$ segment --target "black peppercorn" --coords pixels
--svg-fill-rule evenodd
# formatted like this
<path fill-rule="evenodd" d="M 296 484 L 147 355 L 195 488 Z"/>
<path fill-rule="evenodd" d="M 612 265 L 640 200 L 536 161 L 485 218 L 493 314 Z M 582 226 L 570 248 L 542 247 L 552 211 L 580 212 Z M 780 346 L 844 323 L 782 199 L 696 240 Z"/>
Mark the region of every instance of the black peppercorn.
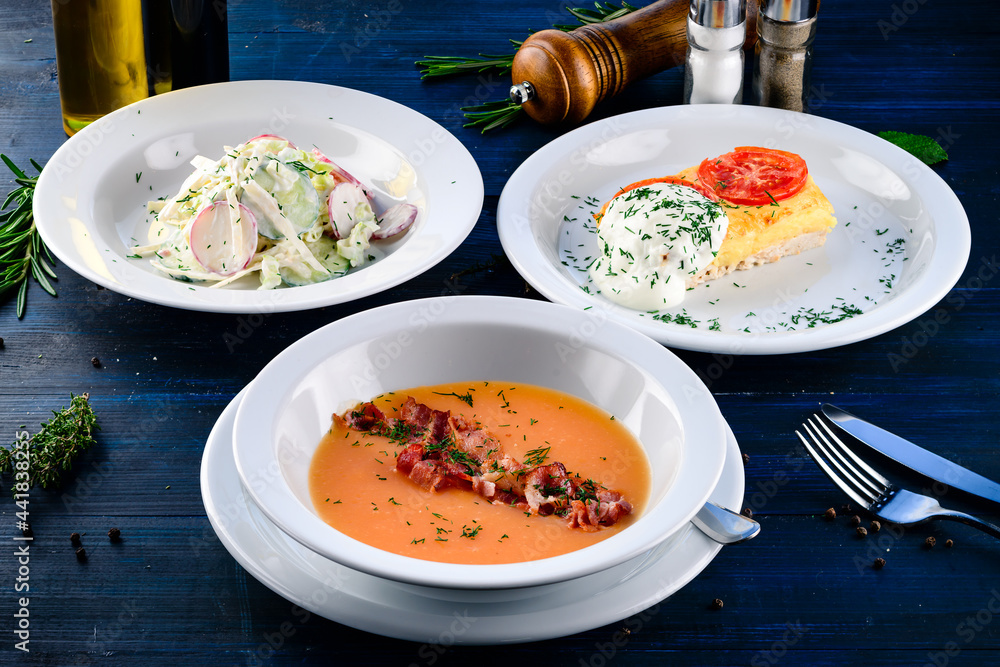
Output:
<path fill-rule="evenodd" d="M 872 522 L 871 520 L 870 528 L 872 532 L 876 532 L 880 531 L 881 527 L 880 521 L 874 520 Z"/>
<path fill-rule="evenodd" d="M 748 464 L 750 460 L 750 458 L 748 454 L 744 453 L 743 452 L 742 457 L 744 465 Z M 0 342 L 2 342 L 2 339 L 0 339 Z M 3 346 L 1 345 L 0 345 L 1 348 Z"/>
<path fill-rule="evenodd" d="M 881 558 L 876 558 L 873 563 L 873 569 L 879 570 L 884 567 L 886 563 L 885 559 Z"/>
<path fill-rule="evenodd" d="M 0 349 L 3 349 L 4 347 L 4 340 L 1 336 L 0 338 Z"/>
<path fill-rule="evenodd" d="M 79 533 L 74 532 L 70 536 L 71 543 L 76 546 L 80 545 L 81 537 Z"/>
<path fill-rule="evenodd" d="M 824 517 L 828 522 L 833 520 L 838 516 L 836 511 L 833 507 L 829 507 L 824 513 Z"/>
<path fill-rule="evenodd" d="M 855 515 L 851 517 L 850 522 L 852 526 L 860 526 L 861 522 L 861 518 L 857 515 Z"/>
<path fill-rule="evenodd" d="M 862 538 L 867 536 L 867 529 L 862 526 L 857 526 L 856 531 L 857 535 Z"/>
<path fill-rule="evenodd" d="M 82 562 L 86 560 L 87 556 L 85 548 L 81 547 L 75 550 L 77 560 Z"/>
<path fill-rule="evenodd" d="M 945 547 L 950 548 L 954 546 L 954 541 L 951 539 L 947 539 L 945 543 Z"/>
<path fill-rule="evenodd" d="M 712 609 L 718 610 L 723 608 L 724 604 L 722 600 L 718 598 L 717 598 L 712 601 L 711 605 L 710 605 Z"/>
<path fill-rule="evenodd" d="M 925 541 L 925 545 L 927 548 L 931 548 L 935 546 L 936 544 L 936 538 L 933 536 L 928 536 Z"/>
<path fill-rule="evenodd" d="M 113 526 L 108 532 L 108 536 L 111 542 L 119 542 L 121 538 L 121 532 L 119 528 Z"/>
<path fill-rule="evenodd" d="M 753 518 L 753 511 L 749 508 L 744 508 L 742 512 L 743 515 L 749 518 Z"/>
<path fill-rule="evenodd" d="M 95 356 L 96 357 L 92 357 L 91 362 L 92 366 L 96 368 L 100 368 L 101 367 L 101 363 L 99 359 Z"/>

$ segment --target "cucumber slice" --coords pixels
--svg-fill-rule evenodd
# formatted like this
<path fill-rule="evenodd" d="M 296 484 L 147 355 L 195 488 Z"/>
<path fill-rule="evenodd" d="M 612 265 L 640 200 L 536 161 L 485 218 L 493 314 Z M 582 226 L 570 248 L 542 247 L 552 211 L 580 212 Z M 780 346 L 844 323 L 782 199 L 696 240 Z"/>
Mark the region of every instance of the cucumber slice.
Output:
<path fill-rule="evenodd" d="M 349 261 L 339 254 L 334 240 L 325 235 L 313 242 L 306 242 L 306 246 L 313 255 L 329 272 L 324 274 L 314 270 L 304 263 L 293 266 L 282 266 L 279 270 L 279 274 L 283 282 L 290 286 L 299 286 L 321 282 L 346 274 L 350 267 Z"/>
<path fill-rule="evenodd" d="M 282 225 L 276 218 L 280 215 L 287 219 L 296 235 L 301 234 L 315 225 L 319 217 L 320 207 L 319 196 L 308 177 L 278 160 L 266 157 L 250 177 L 273 197 L 273 203 L 246 196 L 241 197 L 241 203 L 253 213 L 257 222 L 257 230 L 259 234 L 273 240 L 279 240 L 286 237 L 280 230 Z"/>

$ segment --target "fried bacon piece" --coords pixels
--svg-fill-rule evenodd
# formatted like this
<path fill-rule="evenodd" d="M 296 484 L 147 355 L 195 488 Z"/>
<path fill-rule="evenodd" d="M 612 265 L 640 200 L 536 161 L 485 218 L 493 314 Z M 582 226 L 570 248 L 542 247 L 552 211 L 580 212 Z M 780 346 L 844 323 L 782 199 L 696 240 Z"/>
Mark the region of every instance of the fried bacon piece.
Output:
<path fill-rule="evenodd" d="M 399 410 L 399 418 L 388 417 L 372 403 L 364 403 L 342 415 L 334 415 L 334 419 L 349 428 L 387 437 L 404 446 L 396 460 L 396 469 L 424 489 L 434 491 L 453 486 L 468 489 L 491 502 L 509 505 L 532 514 L 555 515 L 565 518 L 568 527 L 591 531 L 614 524 L 629 514 L 633 508 L 619 492 L 607 489 L 599 483 L 570 474 L 562 463 L 556 462 L 530 467 L 504 453 L 498 439 L 464 416 L 435 410 L 408 397 Z"/>

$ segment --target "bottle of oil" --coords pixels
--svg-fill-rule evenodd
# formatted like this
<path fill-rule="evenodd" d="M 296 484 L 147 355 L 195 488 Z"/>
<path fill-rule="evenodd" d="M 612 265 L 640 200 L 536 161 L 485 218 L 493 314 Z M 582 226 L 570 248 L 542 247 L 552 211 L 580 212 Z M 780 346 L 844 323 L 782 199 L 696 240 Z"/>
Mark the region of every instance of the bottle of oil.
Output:
<path fill-rule="evenodd" d="M 60 97 L 64 130 L 70 136 L 98 118 L 118 108 L 147 97 L 148 87 L 141 4 L 140 0 L 52 0 L 52 7 Z"/>
<path fill-rule="evenodd" d="M 229 80 L 227 0 L 143 0 L 146 7 L 146 37 L 152 93 L 158 94 L 185 87 Z"/>

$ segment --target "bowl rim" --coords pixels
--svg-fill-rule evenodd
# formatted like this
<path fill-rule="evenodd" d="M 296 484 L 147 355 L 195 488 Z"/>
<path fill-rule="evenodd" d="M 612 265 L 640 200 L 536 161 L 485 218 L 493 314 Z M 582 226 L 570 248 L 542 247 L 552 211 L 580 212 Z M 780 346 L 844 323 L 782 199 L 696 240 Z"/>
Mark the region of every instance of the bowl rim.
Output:
<path fill-rule="evenodd" d="M 629 529 L 589 547 L 549 558 L 505 564 L 459 564 L 430 561 L 384 551 L 338 532 L 296 497 L 283 474 L 272 434 L 292 392 L 333 349 L 322 341 L 333 339 L 343 348 L 405 330 L 412 314 L 443 300 L 449 305 L 419 335 L 453 325 L 502 323 L 568 339 L 577 326 L 593 321 L 594 314 L 559 304 L 513 297 L 451 295 L 399 302 L 363 311 L 330 323 L 296 341 L 272 359 L 251 382 L 235 418 L 233 446 L 238 474 L 249 498 L 284 532 L 311 550 L 335 562 L 385 579 L 426 586 L 471 589 L 518 588 L 566 581 L 616 565 L 653 548 L 686 524 L 706 501 L 721 475 L 725 456 L 725 422 L 711 393 L 696 373 L 670 351 L 643 334 L 609 319 L 601 323 L 601 336 L 589 336 L 582 344 L 641 369 L 669 395 L 678 410 L 683 434 L 682 457 L 664 498 L 645 511 Z M 251 472 L 276 469 L 275 482 L 258 489 Z"/>

